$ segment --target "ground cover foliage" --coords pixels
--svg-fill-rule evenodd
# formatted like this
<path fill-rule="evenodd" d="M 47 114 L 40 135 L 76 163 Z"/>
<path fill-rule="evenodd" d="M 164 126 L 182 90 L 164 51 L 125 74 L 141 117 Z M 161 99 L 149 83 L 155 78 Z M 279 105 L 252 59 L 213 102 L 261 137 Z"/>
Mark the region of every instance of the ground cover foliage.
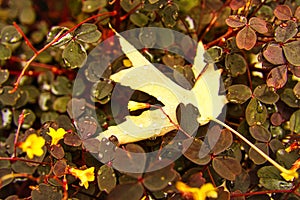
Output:
<path fill-rule="evenodd" d="M 0 199 L 120 199 L 168 199 L 172 200 L 187 199 L 300 199 L 300 183 L 297 172 L 300 165 L 299 155 L 300 113 L 300 42 L 299 37 L 300 1 L 278 0 L 196 0 L 64 0 L 60 1 L 34 0 L 1 0 L 0 6 Z M 115 53 L 110 48 L 95 61 L 85 65 L 88 55 L 98 44 L 119 32 L 137 28 L 153 26 L 175 30 L 203 43 L 207 62 L 215 65 L 222 70 L 221 77 L 228 102 L 225 123 L 236 130 L 278 164 L 271 163 L 234 132 L 218 124 L 199 126 L 196 136 L 173 141 L 178 131 L 168 132 L 162 136 L 125 144 L 118 144 L 117 138 L 105 138 L 100 141 L 94 138 L 122 118 L 123 109 L 127 110 L 128 101 L 118 107 L 120 115 L 113 117 L 110 107 L 112 92 L 116 84 L 108 78 L 123 69 L 133 67 L 131 62 L 124 54 L 112 63 L 107 62 L 107 57 Z M 149 60 L 169 67 L 160 69 L 180 86 L 183 76 L 192 86 L 195 82 L 190 62 L 175 53 L 150 48 L 157 42 L 164 48 L 171 48 L 186 55 L 194 55 L 185 47 L 186 41 L 177 42 L 170 31 L 170 35 L 158 35 L 146 33 L 148 39 L 135 38 L 146 47 L 140 52 Z M 126 157 L 130 158 L 132 153 L 145 153 L 160 149 L 175 141 L 178 145 L 174 153 L 184 149 L 182 156 L 162 169 L 145 173 L 126 173 L 114 169 L 114 159 L 106 155 L 120 156 L 115 149 L 115 145 L 127 151 Z M 130 113 L 139 116 L 147 104 L 159 105 L 158 100 L 143 92 L 135 91 L 132 98 L 136 101 L 146 103 L 130 109 Z M 190 121 L 181 118 L 196 118 L 198 114 L 190 105 L 177 107 L 178 117 L 182 123 L 177 126 L 180 131 L 188 130 Z M 146 160 L 132 160 L 130 167 L 146 163 Z M 199 151 L 207 149 L 208 155 L 199 158 Z M 91 110 L 96 110 L 97 118 L 90 116 Z M 149 168 L 164 160 L 156 159 Z M 97 73 L 100 69 L 107 66 L 104 74 Z M 84 76 L 77 76 L 78 70 L 84 70 Z M 90 90 L 90 98 L 81 98 Z M 221 133 L 216 142 L 215 133 Z M 122 103 L 122 90 L 119 96 Z"/>

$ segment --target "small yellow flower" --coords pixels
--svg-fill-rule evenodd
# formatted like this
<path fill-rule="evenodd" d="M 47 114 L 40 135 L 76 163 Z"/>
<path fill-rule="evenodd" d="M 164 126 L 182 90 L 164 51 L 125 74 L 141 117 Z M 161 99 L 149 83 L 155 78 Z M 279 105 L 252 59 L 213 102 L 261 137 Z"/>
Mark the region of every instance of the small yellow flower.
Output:
<path fill-rule="evenodd" d="M 297 171 L 300 167 L 300 159 L 296 160 L 293 164 L 293 165 L 290 170 L 286 170 L 280 174 L 286 181 L 293 181 L 295 177 L 297 179 L 299 177 L 299 173 L 298 175 Z"/>
<path fill-rule="evenodd" d="M 201 188 L 196 188 L 190 187 L 184 183 L 179 181 L 179 182 L 176 183 L 176 187 L 179 191 L 183 193 L 187 193 L 192 195 L 194 200 L 204 200 L 207 198 L 205 197 L 216 198 L 218 197 L 217 189 L 210 183 L 207 183 L 201 186 Z"/>
<path fill-rule="evenodd" d="M 46 133 L 50 136 L 51 136 L 52 140 L 51 145 L 55 145 L 59 143 L 58 142 L 62 139 L 63 139 L 64 136 L 67 132 L 62 128 L 60 128 L 56 130 L 50 127 L 49 126 L 49 131 L 51 131 Z"/>
<path fill-rule="evenodd" d="M 32 134 L 28 136 L 24 142 L 21 142 L 19 146 L 22 150 L 22 151 L 26 152 L 28 157 L 31 159 L 35 156 L 34 155 L 38 156 L 42 156 L 44 152 L 42 148 L 45 144 L 45 139 L 42 137 L 36 135 L 36 134 Z"/>
<path fill-rule="evenodd" d="M 128 59 L 124 59 L 123 61 L 123 65 L 126 67 L 131 67 L 132 66 L 132 62 Z"/>
<path fill-rule="evenodd" d="M 129 101 L 128 104 L 128 108 L 130 111 L 134 111 L 142 109 L 145 109 L 150 107 L 150 104 L 146 103 L 131 101 Z"/>
<path fill-rule="evenodd" d="M 297 169 L 291 169 L 289 170 L 285 171 L 287 172 L 282 172 L 280 175 L 287 181 L 293 181 L 295 177 L 297 179 L 299 176 L 297 172 Z"/>
<path fill-rule="evenodd" d="M 72 168 L 69 170 L 72 175 L 80 179 L 81 183 L 80 181 L 80 186 L 84 186 L 87 189 L 89 185 L 88 182 L 90 181 L 94 181 L 95 179 L 94 171 L 94 167 L 93 167 L 83 170 Z"/>

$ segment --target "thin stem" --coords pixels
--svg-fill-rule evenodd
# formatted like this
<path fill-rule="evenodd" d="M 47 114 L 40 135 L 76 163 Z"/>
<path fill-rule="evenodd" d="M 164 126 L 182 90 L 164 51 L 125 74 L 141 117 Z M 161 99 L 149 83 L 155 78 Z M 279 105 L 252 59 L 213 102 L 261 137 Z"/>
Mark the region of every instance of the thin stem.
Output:
<path fill-rule="evenodd" d="M 31 160 L 29 160 L 17 157 L 0 157 L 0 160 L 4 160 L 15 161 L 19 161 L 31 163 L 43 165 L 49 165 L 51 164 L 46 162 L 42 162 Z"/>
<path fill-rule="evenodd" d="M 219 43 L 220 41 L 225 40 L 229 37 L 231 36 L 234 31 L 233 32 L 233 28 L 229 27 L 228 28 L 227 32 L 218 38 L 204 45 L 205 49 L 207 49 Z"/>
<path fill-rule="evenodd" d="M 36 52 L 35 53 L 26 63 L 22 70 L 20 75 L 17 80 L 14 84 L 14 88 L 10 91 L 8 92 L 13 93 L 16 91 L 25 72 L 36 57 L 50 47 L 56 42 L 83 24 L 91 20 L 102 16 L 105 15 L 113 16 L 117 14 L 116 10 L 111 12 L 106 12 L 95 15 L 84 20 L 78 24 L 73 27 L 63 34 L 57 34 L 57 36 L 49 43 L 43 47 L 43 48 Z"/>
<path fill-rule="evenodd" d="M 36 55 L 37 51 L 36 49 L 35 49 L 30 41 L 22 30 L 16 23 L 17 22 L 13 22 L 13 25 L 22 36 L 24 39 L 27 45 L 33 50 Z"/>
<path fill-rule="evenodd" d="M 14 142 L 14 152 L 13 157 L 16 157 L 17 155 L 16 151 L 17 147 L 18 139 L 21 127 L 27 114 L 24 113 L 24 109 L 20 115 L 19 114 L 18 122 L 18 126 L 15 137 Z"/>
<path fill-rule="evenodd" d="M 231 194 L 230 196 L 231 198 L 236 197 L 241 197 L 245 196 L 243 197 L 258 195 L 264 194 L 279 193 L 290 193 L 294 191 L 290 190 L 267 190 L 265 191 L 258 191 L 254 192 L 244 193 Z"/>
<path fill-rule="evenodd" d="M 179 130 L 183 132 L 188 138 L 191 138 L 191 135 L 190 135 L 185 131 L 181 128 L 179 124 L 177 124 L 174 122 L 173 121 L 170 117 L 163 109 L 161 106 L 151 105 L 150 106 L 154 108 L 160 109 L 163 113 L 168 119 L 170 122 L 171 123 Z"/>
<path fill-rule="evenodd" d="M 272 159 L 267 155 L 260 149 L 253 144 L 246 138 L 238 132 L 223 122 L 215 118 L 211 118 L 211 120 L 223 126 L 232 132 L 236 135 L 251 147 L 256 151 L 264 158 L 267 160 L 279 170 L 284 173 L 290 174 L 289 173 L 289 171 L 280 165 L 275 161 Z"/>

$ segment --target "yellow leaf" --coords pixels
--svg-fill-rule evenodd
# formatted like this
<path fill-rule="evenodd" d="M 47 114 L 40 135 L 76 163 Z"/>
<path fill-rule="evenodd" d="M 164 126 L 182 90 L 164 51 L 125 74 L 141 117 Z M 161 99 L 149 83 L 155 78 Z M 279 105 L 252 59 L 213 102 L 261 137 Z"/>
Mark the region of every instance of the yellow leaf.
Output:
<path fill-rule="evenodd" d="M 220 72 L 213 64 L 208 65 L 205 72 L 201 74 L 206 65 L 203 60 L 204 47 L 199 41 L 195 60 L 192 68 L 195 78 L 202 74 L 197 80 L 193 88 L 189 91 L 175 83 L 161 72 L 124 38 L 120 34 L 116 33 L 123 51 L 131 62 L 133 67 L 122 70 L 110 76 L 110 79 L 121 84 L 121 85 L 131 87 L 132 89 L 144 92 L 154 97 L 165 105 L 162 108 L 165 113 L 158 109 L 152 109 L 145 111 L 139 116 L 127 116 L 125 121 L 115 126 L 111 126 L 97 137 L 100 141 L 103 137 L 108 138 L 113 134 L 118 140 L 119 144 L 134 142 L 157 136 L 161 136 L 172 130 L 178 129 L 174 123 L 178 125 L 176 114 L 176 108 L 180 103 L 193 105 L 199 109 L 200 115 L 198 119 L 199 124 L 203 125 L 209 122 L 211 118 L 216 118 L 221 112 L 223 107 L 227 102 L 224 95 L 219 95 L 220 83 Z"/>

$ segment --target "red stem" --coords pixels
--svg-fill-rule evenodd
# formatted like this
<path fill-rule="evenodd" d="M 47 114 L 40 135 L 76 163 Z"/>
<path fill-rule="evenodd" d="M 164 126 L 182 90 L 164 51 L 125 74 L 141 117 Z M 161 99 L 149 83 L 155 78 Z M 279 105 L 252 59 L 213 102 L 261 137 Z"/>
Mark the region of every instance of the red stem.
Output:
<path fill-rule="evenodd" d="M 24 39 L 27 45 L 33 50 L 36 55 L 37 51 L 25 34 L 22 30 L 16 23 L 17 22 L 13 22 L 13 25 L 22 36 Z"/>
<path fill-rule="evenodd" d="M 58 41 L 62 38 L 76 29 L 83 24 L 91 20 L 102 16 L 105 15 L 113 16 L 117 14 L 116 10 L 111 12 L 106 12 L 95 15 L 92 16 L 84 20 L 70 29 L 66 32 L 53 40 L 49 43 L 44 46 L 43 48 L 36 52 L 35 53 L 27 62 L 26 66 L 23 69 L 20 75 L 17 80 L 14 84 L 14 88 L 9 92 L 12 93 L 16 91 L 25 72 L 29 66 L 30 62 L 31 64 L 35 58 L 41 53 L 47 49 L 53 45 L 51 44 L 53 44 Z M 21 35 L 23 33 L 22 31 Z"/>
<path fill-rule="evenodd" d="M 31 160 L 29 160 L 17 157 L 0 157 L 0 160 L 16 161 L 20 161 L 32 163 L 43 165 L 49 165 L 51 164 L 46 162 L 42 162 Z"/>

